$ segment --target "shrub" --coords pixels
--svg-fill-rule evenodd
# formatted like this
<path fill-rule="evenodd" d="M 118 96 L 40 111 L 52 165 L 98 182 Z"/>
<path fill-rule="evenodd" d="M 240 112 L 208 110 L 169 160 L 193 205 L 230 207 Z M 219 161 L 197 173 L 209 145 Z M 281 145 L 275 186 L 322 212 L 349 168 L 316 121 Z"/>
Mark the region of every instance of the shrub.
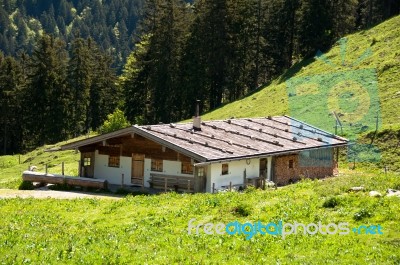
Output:
<path fill-rule="evenodd" d="M 70 191 L 74 189 L 74 187 L 67 184 L 57 184 L 53 185 L 49 185 L 49 189 L 59 191 Z"/>
<path fill-rule="evenodd" d="M 337 206 L 338 204 L 339 206 L 339 200 L 335 197 L 329 197 L 331 198 L 327 198 L 324 202 L 322 206 L 325 208 L 333 208 Z"/>
<path fill-rule="evenodd" d="M 354 220 L 359 221 L 365 218 L 371 217 L 372 215 L 369 211 L 365 209 L 361 209 L 360 211 L 355 213 L 353 217 Z"/>
<path fill-rule="evenodd" d="M 19 190 L 33 190 L 34 188 L 34 186 L 32 182 L 28 181 L 23 181 L 19 186 Z"/>
<path fill-rule="evenodd" d="M 233 213 L 234 213 L 240 216 L 246 217 L 250 215 L 251 213 L 251 209 L 250 205 L 245 204 L 241 204 L 233 208 Z"/>
<path fill-rule="evenodd" d="M 134 196 L 145 195 L 149 195 L 149 193 L 145 191 L 131 191 L 124 188 L 119 188 L 115 193 L 115 194 L 122 195 L 129 195 Z"/>
<path fill-rule="evenodd" d="M 115 131 L 124 128 L 128 127 L 130 125 L 127 119 L 124 115 L 123 111 L 122 111 L 117 108 L 114 112 L 114 113 L 108 115 L 106 120 L 103 125 L 99 128 L 98 133 L 103 134 Z"/>
<path fill-rule="evenodd" d="M 245 193 L 250 193 L 256 191 L 257 189 L 255 186 L 251 185 L 247 185 L 245 191 L 244 189 Z"/>

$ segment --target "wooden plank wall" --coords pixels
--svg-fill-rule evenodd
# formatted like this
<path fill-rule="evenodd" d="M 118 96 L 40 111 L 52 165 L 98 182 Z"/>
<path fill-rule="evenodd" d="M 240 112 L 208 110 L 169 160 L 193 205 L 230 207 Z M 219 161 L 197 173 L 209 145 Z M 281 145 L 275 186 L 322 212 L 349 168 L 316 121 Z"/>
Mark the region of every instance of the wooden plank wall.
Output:
<path fill-rule="evenodd" d="M 82 152 L 90 152 L 95 150 L 99 150 L 99 153 L 105 155 L 118 155 L 128 157 L 132 157 L 132 154 L 144 154 L 145 158 L 152 159 L 159 159 L 172 161 L 191 162 L 191 158 L 175 151 L 150 140 L 139 135 L 135 134 L 133 137 L 130 135 L 110 139 L 106 141 L 105 146 L 103 146 L 103 143 L 99 143 L 96 145 L 85 146 L 78 149 Z"/>

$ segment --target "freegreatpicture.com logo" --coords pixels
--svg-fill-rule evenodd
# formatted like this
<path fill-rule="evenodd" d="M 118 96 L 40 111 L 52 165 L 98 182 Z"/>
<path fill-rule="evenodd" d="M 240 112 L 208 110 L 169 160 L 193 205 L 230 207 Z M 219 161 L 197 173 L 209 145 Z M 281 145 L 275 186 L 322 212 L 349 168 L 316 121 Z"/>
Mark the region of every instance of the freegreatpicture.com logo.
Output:
<path fill-rule="evenodd" d="M 198 235 L 202 233 L 209 235 L 226 235 L 224 234 L 233 235 L 245 235 L 246 240 L 249 240 L 258 234 L 263 235 L 281 236 L 284 240 L 287 236 L 296 234 L 311 235 L 319 234 L 326 235 L 347 235 L 351 233 L 361 235 L 359 234 L 374 235 L 383 235 L 383 228 L 379 225 L 363 225 L 349 229 L 349 223 L 343 222 L 337 224 L 331 223 L 325 225 L 320 222 L 305 224 L 296 222 L 292 223 L 280 221 L 277 223 L 274 222 L 264 223 L 260 221 L 252 223 L 248 222 L 242 223 L 238 221 L 229 222 L 228 224 L 220 223 L 215 224 L 213 223 L 195 223 L 196 219 L 194 218 L 188 221 L 188 234 L 191 235 L 193 234 Z"/>
<path fill-rule="evenodd" d="M 340 63 L 334 63 L 337 59 L 330 57 L 320 52 L 316 55 L 316 59 L 331 67 L 332 71 L 322 74 L 310 75 L 290 78 L 286 83 L 288 97 L 290 117 L 291 116 L 323 129 L 328 132 L 341 135 L 350 140 L 350 144 L 348 148 L 348 157 L 349 161 L 368 162 L 376 162 L 380 160 L 380 150 L 372 144 L 362 144 L 358 143 L 360 133 L 368 131 L 376 131 L 380 128 L 381 124 L 380 104 L 378 92 L 378 83 L 376 69 L 372 67 L 364 68 L 358 66 L 373 53 L 369 48 L 365 51 L 353 62 L 346 62 L 347 46 L 348 41 L 347 38 L 343 38 L 338 41 L 340 48 Z M 297 125 L 293 124 L 293 129 Z"/>

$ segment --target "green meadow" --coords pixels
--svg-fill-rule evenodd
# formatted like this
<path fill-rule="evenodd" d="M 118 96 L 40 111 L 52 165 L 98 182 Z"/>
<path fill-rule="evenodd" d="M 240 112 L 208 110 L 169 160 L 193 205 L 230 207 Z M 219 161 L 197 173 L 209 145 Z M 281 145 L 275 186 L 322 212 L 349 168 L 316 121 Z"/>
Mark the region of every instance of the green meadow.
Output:
<path fill-rule="evenodd" d="M 249 189 L 243 193 L 231 192 L 215 194 L 186 194 L 168 193 L 157 195 L 128 196 L 120 200 L 102 199 L 84 199 L 68 200 L 46 199 L 0 199 L 0 210 L 2 214 L 0 221 L 0 254 L 2 264 L 187 264 L 342 264 L 400 264 L 400 214 L 400 197 L 385 197 L 375 198 L 368 195 L 369 190 L 376 190 L 384 194 L 388 188 L 400 188 L 400 176 L 375 172 L 364 173 L 356 171 L 346 171 L 342 176 L 321 181 L 304 180 L 299 183 L 277 189 L 264 190 Z M 260 221 L 264 223 L 275 222 L 323 223 L 321 224 L 348 222 L 350 228 L 366 225 L 381 225 L 383 235 L 357 234 L 351 232 L 347 235 L 305 235 L 301 233 L 294 235 L 289 235 L 284 239 L 280 236 L 258 234 L 249 240 L 243 235 L 207 235 L 201 229 L 197 236 L 195 228 L 188 235 L 188 223 L 191 218 L 196 218 L 195 224 L 211 222 L 216 223 L 228 223 L 236 220 L 242 223 Z M 363 185 L 366 189 L 361 192 L 347 192 L 350 187 Z"/>

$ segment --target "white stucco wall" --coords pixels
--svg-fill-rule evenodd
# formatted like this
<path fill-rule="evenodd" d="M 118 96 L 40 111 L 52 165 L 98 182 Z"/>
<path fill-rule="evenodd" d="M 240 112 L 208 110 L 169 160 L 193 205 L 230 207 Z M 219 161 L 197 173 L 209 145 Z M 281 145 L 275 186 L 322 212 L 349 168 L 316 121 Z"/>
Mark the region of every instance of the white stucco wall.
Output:
<path fill-rule="evenodd" d="M 222 163 L 215 163 L 206 167 L 206 175 L 207 179 L 206 188 L 206 192 L 212 192 L 212 184 L 215 183 L 215 188 L 219 189 L 223 186 L 228 186 L 231 181 L 233 185 L 243 185 L 243 173 L 245 169 L 247 178 L 259 177 L 259 158 L 255 158 L 250 160 L 248 165 L 245 160 L 232 161 L 228 162 L 229 166 L 229 173 L 226 175 L 222 175 Z M 124 174 L 124 185 L 131 185 L 131 171 L 132 157 L 120 157 L 120 168 L 108 167 L 108 155 L 100 155 L 97 150 L 95 153 L 95 159 L 94 174 L 95 178 L 107 180 L 110 184 L 120 185 L 122 180 L 122 174 Z M 177 161 L 171 161 L 163 160 L 163 172 L 155 172 L 151 171 L 151 159 L 146 158 L 144 162 L 144 183 L 145 187 L 150 187 L 149 182 L 151 173 L 179 176 L 193 177 L 193 175 L 185 174 L 181 174 L 181 162 Z M 270 157 L 268 160 L 269 176 L 270 174 Z"/>
<path fill-rule="evenodd" d="M 248 165 L 245 160 L 232 161 L 228 162 L 229 166 L 228 175 L 222 175 L 222 163 L 215 163 L 208 166 L 208 169 L 206 189 L 207 192 L 212 192 L 212 186 L 215 182 L 215 188 L 219 189 L 223 186 L 229 186 L 229 183 L 232 182 L 232 185 L 240 184 L 241 186 L 243 183 L 243 173 L 246 168 L 246 174 L 247 178 L 259 177 L 259 158 L 251 159 Z"/>
<path fill-rule="evenodd" d="M 111 184 L 115 184 L 120 185 L 122 182 L 122 174 L 124 174 L 124 185 L 131 185 L 131 173 L 132 157 L 120 157 L 120 168 L 108 167 L 108 155 L 100 155 L 96 150 L 95 157 L 94 176 L 99 179 L 103 179 L 107 180 Z M 178 176 L 184 176 L 193 177 L 193 175 L 181 173 L 181 162 L 177 161 L 163 161 L 163 172 L 151 172 L 151 159 L 145 159 L 144 164 L 144 183 L 145 187 L 150 187 L 149 181 L 150 179 L 150 174 L 153 173 Z"/>
<path fill-rule="evenodd" d="M 122 182 L 122 174 L 124 174 L 124 185 L 131 185 L 131 168 L 132 158 L 128 157 L 120 157 L 120 167 L 118 168 L 112 167 L 108 167 L 108 155 L 100 155 L 97 150 L 95 153 L 95 159 L 94 174 L 95 178 L 107 180 L 110 184 L 116 184 L 120 185 Z"/>

